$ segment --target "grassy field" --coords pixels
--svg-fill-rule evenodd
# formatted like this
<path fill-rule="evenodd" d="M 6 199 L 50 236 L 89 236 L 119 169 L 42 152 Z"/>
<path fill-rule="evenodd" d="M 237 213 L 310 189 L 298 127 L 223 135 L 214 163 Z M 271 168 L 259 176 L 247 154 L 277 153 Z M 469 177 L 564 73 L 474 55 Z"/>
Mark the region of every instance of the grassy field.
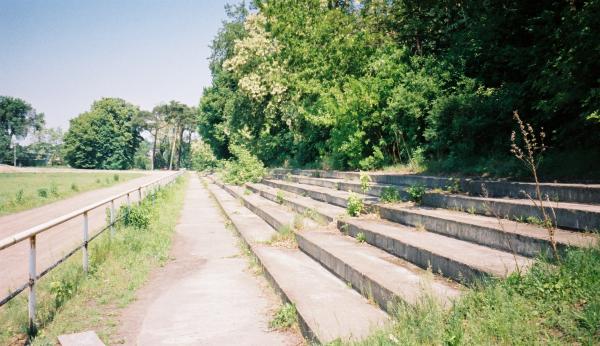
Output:
<path fill-rule="evenodd" d="M 86 275 L 81 268 L 81 255 L 77 254 L 42 279 L 37 286 L 38 304 L 37 320 L 39 327 L 38 336 L 33 340 L 32 345 L 55 345 L 57 335 L 87 330 L 94 330 L 106 344 L 116 344 L 122 341 L 112 339 L 117 328 L 120 310 L 133 301 L 137 289 L 146 281 L 151 270 L 167 261 L 173 232 L 182 207 L 186 183 L 186 178 L 179 178 L 178 182 L 170 188 L 161 191 L 155 204 L 145 202 L 142 207 L 135 207 L 118 227 L 115 237 L 111 239 L 110 232 L 106 232 L 90 244 L 90 272 Z M 24 344 L 26 340 L 27 316 L 27 305 L 26 294 L 22 294 L 0 309 L 0 345 Z"/>
<path fill-rule="evenodd" d="M 142 173 L 76 173 L 68 172 L 54 173 L 45 172 L 41 173 L 0 173 L 0 216 L 29 209 L 69 197 L 78 193 L 96 189 L 106 187 L 142 176 Z"/>

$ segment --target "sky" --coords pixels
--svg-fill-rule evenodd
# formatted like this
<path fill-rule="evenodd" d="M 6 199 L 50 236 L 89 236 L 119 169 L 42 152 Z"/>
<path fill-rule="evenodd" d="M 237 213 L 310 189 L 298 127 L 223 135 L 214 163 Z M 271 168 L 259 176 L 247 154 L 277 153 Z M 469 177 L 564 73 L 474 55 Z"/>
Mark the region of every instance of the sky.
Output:
<path fill-rule="evenodd" d="M 192 106 L 197 106 L 204 87 L 210 86 L 210 72 L 208 67 L 209 45 L 226 17 L 224 4 L 238 2 L 233 0 L 5 0 L 0 0 L 0 95 L 22 98 L 29 103 L 39 112 L 45 113 L 47 127 L 61 127 L 66 131 L 70 119 L 88 110 L 94 100 L 104 97 L 120 97 L 149 111 L 158 103 L 176 100 Z"/>

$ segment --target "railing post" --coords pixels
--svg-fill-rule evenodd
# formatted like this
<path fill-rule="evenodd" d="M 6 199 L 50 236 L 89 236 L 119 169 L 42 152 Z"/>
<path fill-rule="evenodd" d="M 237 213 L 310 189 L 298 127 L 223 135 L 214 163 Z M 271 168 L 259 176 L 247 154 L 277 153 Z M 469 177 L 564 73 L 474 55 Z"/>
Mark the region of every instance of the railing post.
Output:
<path fill-rule="evenodd" d="M 115 230 L 115 225 L 114 227 L 115 219 L 115 207 L 114 200 L 111 200 L 110 216 L 111 230 L 111 235 L 114 236 Z"/>
<path fill-rule="evenodd" d="M 30 243 L 29 256 L 29 300 L 28 310 L 29 328 L 29 335 L 35 335 L 37 330 L 35 325 L 36 303 L 35 287 L 37 275 L 36 270 L 36 236 L 34 235 L 29 238 Z"/>
<path fill-rule="evenodd" d="M 139 206 L 140 204 L 141 206 L 142 200 L 142 191 L 140 186 L 138 189 Z"/>
<path fill-rule="evenodd" d="M 88 242 L 89 238 L 88 231 L 88 213 L 87 211 L 82 215 L 84 216 L 83 229 L 83 245 L 82 249 L 83 257 L 83 269 L 86 274 L 88 271 L 89 264 L 88 251 Z"/>

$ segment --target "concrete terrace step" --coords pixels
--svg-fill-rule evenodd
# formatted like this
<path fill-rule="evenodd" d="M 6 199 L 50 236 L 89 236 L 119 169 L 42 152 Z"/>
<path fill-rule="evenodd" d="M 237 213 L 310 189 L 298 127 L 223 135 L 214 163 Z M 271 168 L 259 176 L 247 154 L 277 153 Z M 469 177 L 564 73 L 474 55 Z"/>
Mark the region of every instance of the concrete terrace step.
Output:
<path fill-rule="evenodd" d="M 415 304 L 424 296 L 432 297 L 445 306 L 450 306 L 451 301 L 461 294 L 462 288 L 458 285 L 450 282 L 407 262 L 389 254 L 375 247 L 358 243 L 353 239 L 336 231 L 332 232 L 322 227 L 312 227 L 296 232 L 296 238 L 300 249 L 319 262 L 335 274 L 351 284 L 355 289 L 366 297 L 373 300 L 381 307 L 389 311 L 393 311 L 395 301 L 399 299 L 410 304 Z M 241 193 L 241 189 L 227 187 L 230 192 L 234 194 L 243 201 L 244 205 L 277 229 L 285 227 L 293 222 L 294 214 L 283 206 L 262 197 L 258 194 L 248 195 Z"/>
<path fill-rule="evenodd" d="M 520 218 L 535 217 L 539 219 L 544 219 L 541 211 L 532 201 L 525 199 L 491 198 L 458 195 L 454 194 L 426 194 L 423 198 L 423 204 L 450 209 L 471 210 L 479 214 L 495 214 L 505 218 L 515 219 Z M 591 205 L 575 203 L 555 202 L 545 202 L 545 210 L 558 226 L 578 230 L 589 231 L 600 230 L 600 205 Z"/>
<path fill-rule="evenodd" d="M 524 257 L 478 245 L 468 242 L 425 231 L 418 231 L 414 228 L 382 220 L 367 220 L 344 217 L 339 217 L 337 221 L 337 228 L 354 237 L 361 233 L 365 236 L 366 242 L 423 268 L 430 268 L 436 273 L 440 272 L 444 275 L 460 282 L 469 283 L 479 278 L 493 276 L 504 277 L 518 269 L 526 270 L 533 261 Z M 318 213 L 324 209 L 326 203 L 315 200 L 305 200 L 297 201 L 298 197 L 290 196 L 289 193 L 281 196 L 288 204 L 303 203 L 302 208 L 310 208 Z M 263 196 L 275 193 L 275 189 L 259 184 L 251 184 L 252 188 Z"/>
<path fill-rule="evenodd" d="M 483 185 L 489 197 L 500 197 L 525 198 L 524 192 L 535 197 L 535 184 L 530 182 L 517 182 L 501 180 L 488 180 L 465 178 L 454 178 L 395 173 L 377 173 L 368 173 L 374 183 L 397 185 L 410 185 L 421 184 L 431 188 L 444 188 L 457 185 L 461 191 L 474 195 L 483 195 Z M 541 195 L 564 202 L 569 202 L 591 204 L 600 204 L 600 184 L 576 184 L 554 183 L 540 183 Z M 357 172 L 329 171 L 317 170 L 304 170 L 274 169 L 272 174 L 286 175 L 291 174 L 322 178 L 328 178 L 352 180 L 358 180 L 361 174 Z"/>
<path fill-rule="evenodd" d="M 277 232 L 263 220 L 242 205 L 231 195 L 214 184 L 208 184 L 208 188 L 264 268 L 265 274 L 284 299 L 294 304 L 298 313 L 302 333 L 309 339 L 323 344 L 337 339 L 346 340 L 359 340 L 364 338 L 375 328 L 380 327 L 389 321 L 389 317 L 378 309 L 308 256 L 299 250 L 268 246 L 263 243 L 271 238 Z"/>
<path fill-rule="evenodd" d="M 421 226 L 430 231 L 491 247 L 505 251 L 514 252 L 521 255 L 534 257 L 541 253 L 549 253 L 551 246 L 547 231 L 542 227 L 503 219 L 499 220 L 496 218 L 443 209 L 418 206 L 411 206 L 407 204 L 379 204 L 373 206 L 377 198 L 371 197 L 365 202 L 379 213 L 381 217 L 392 221 L 416 227 Z M 313 199 L 342 206 L 346 205 L 349 193 L 317 186 L 279 181 L 267 180 L 265 184 L 295 193 L 305 194 Z M 568 246 L 586 247 L 595 243 L 598 239 L 595 235 L 556 229 L 556 235 L 557 247 L 562 251 Z"/>
<path fill-rule="evenodd" d="M 540 208 L 536 207 L 534 203 L 528 199 L 494 198 L 488 198 L 444 193 L 428 192 L 423 197 L 423 204 L 439 208 L 456 209 L 465 211 L 470 210 L 478 214 L 494 214 L 504 218 L 514 219 L 519 218 L 525 219 L 528 217 L 543 218 Z M 547 212 L 559 227 L 588 231 L 600 230 L 600 205 L 593 205 L 576 203 L 556 202 L 546 202 L 545 205 L 553 207 L 554 211 L 549 208 L 545 208 Z M 287 182 L 323 187 L 331 189 L 345 191 L 362 192 L 360 183 L 355 181 L 346 181 L 330 178 L 315 178 L 296 175 L 274 175 L 277 179 Z M 366 194 L 373 196 L 380 196 L 384 188 L 395 187 L 399 193 L 401 198 L 408 200 L 408 194 L 404 189 L 408 186 L 388 185 L 371 183 Z"/>

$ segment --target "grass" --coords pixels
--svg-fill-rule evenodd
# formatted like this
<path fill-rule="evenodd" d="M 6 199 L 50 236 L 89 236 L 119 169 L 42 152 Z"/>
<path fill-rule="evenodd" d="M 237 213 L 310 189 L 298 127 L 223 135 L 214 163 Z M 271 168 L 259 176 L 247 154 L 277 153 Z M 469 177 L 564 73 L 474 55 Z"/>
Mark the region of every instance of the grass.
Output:
<path fill-rule="evenodd" d="M 551 265 L 541 260 L 525 275 L 514 274 L 505 280 L 495 280 L 479 284 L 454 304 L 450 310 L 444 310 L 431 298 L 424 298 L 415 306 L 398 305 L 393 317 L 394 322 L 386 328 L 378 330 L 357 345 L 387 345 L 391 344 L 420 345 L 551 345 L 568 344 L 591 345 L 600 343 L 600 246 L 589 249 L 572 249 L 567 252 L 560 265 Z"/>
<path fill-rule="evenodd" d="M 36 318 L 39 332 L 32 345 L 55 345 L 57 335 L 92 329 L 97 332 L 100 337 L 106 344 L 118 342 L 110 339 L 117 329 L 119 310 L 134 300 L 136 290 L 145 282 L 152 268 L 162 265 L 167 262 L 173 232 L 182 207 L 185 184 L 185 178 L 180 178 L 174 186 L 160 191 L 154 205 L 147 200 L 141 207 L 136 207 L 135 217 L 119 224 L 114 238 L 110 238 L 110 232 L 105 232 L 90 244 L 90 272 L 86 275 L 81 268 L 81 256 L 79 252 L 39 281 L 36 291 L 38 301 Z M 27 326 L 27 294 L 21 294 L 0 309 L 0 344 L 15 344 L 24 339 Z"/>
<path fill-rule="evenodd" d="M 87 191 L 110 186 L 142 176 L 140 173 L 66 173 L 0 173 L 0 215 L 4 215 L 37 207 Z"/>
<path fill-rule="evenodd" d="M 289 303 L 285 303 L 277 310 L 269 324 L 270 328 L 277 330 L 287 330 L 297 325 L 298 318 L 296 309 L 294 305 Z"/>

